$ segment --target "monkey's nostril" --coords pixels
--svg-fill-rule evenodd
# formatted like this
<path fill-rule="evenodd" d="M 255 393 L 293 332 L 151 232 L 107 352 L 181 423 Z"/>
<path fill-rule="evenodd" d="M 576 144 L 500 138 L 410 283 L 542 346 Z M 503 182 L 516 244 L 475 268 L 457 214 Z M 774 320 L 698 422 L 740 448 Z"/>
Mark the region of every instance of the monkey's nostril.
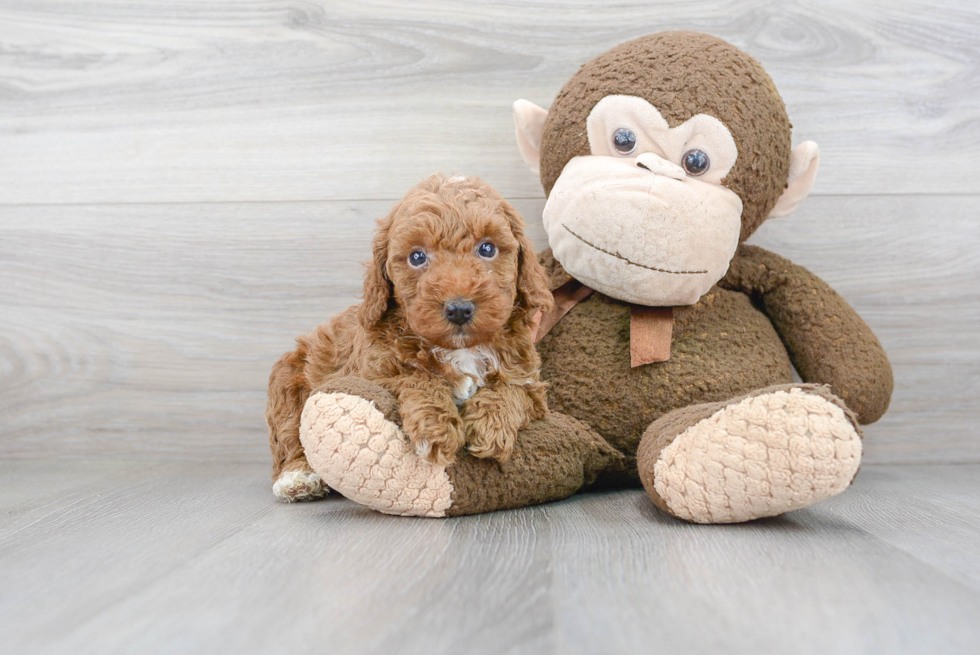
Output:
<path fill-rule="evenodd" d="M 684 180 L 687 176 L 685 170 L 678 165 L 652 153 L 643 153 L 637 157 L 635 163 L 636 167 L 640 168 L 656 175 L 677 180 Z"/>
<path fill-rule="evenodd" d="M 444 313 L 448 321 L 457 325 L 461 326 L 471 321 L 475 310 L 475 304 L 467 300 L 453 300 L 444 304 Z"/>

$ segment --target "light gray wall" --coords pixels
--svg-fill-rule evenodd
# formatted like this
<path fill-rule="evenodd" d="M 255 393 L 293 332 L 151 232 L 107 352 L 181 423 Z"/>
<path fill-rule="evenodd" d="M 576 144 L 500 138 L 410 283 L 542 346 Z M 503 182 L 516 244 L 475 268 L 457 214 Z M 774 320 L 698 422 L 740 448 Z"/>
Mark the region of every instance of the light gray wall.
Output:
<path fill-rule="evenodd" d="M 682 28 L 710 32 L 745 48 L 767 67 L 787 103 L 797 140 L 812 139 L 821 145 L 821 169 L 814 196 L 793 216 L 766 224 L 751 241 L 772 248 L 822 275 L 858 309 L 881 338 L 896 369 L 896 392 L 889 415 L 867 430 L 866 462 L 980 462 L 980 290 L 980 11 L 974 2 L 648 2 L 491 2 L 104 2 L 0 1 L 0 457 L 73 456 L 262 460 L 267 457 L 262 413 L 268 369 L 294 336 L 355 301 L 373 222 L 418 178 L 438 170 L 482 176 L 515 202 L 545 244 L 539 224 L 543 198 L 538 181 L 524 168 L 514 143 L 509 104 L 520 96 L 546 106 L 580 64 L 619 42 L 654 31 Z"/>

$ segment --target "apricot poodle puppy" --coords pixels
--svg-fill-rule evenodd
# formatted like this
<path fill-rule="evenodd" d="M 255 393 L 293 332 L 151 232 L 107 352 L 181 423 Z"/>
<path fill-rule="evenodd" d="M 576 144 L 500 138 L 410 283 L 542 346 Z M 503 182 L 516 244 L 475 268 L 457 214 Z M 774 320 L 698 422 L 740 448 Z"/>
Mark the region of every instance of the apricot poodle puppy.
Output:
<path fill-rule="evenodd" d="M 535 312 L 550 309 L 553 301 L 520 214 L 494 190 L 477 178 L 432 176 L 419 183 L 378 223 L 373 242 L 373 257 L 365 276 L 362 301 L 297 340 L 298 346 L 275 363 L 270 379 L 267 415 L 273 459 L 274 494 L 283 501 L 319 498 L 327 491 L 305 458 L 299 435 L 301 413 L 308 396 L 334 377 L 357 376 L 379 384 L 397 397 L 404 430 L 419 454 L 435 464 L 448 465 L 465 445 L 474 456 L 505 461 L 511 455 L 518 430 L 547 413 L 545 386 L 539 379 L 540 361 L 532 342 L 531 325 Z"/>

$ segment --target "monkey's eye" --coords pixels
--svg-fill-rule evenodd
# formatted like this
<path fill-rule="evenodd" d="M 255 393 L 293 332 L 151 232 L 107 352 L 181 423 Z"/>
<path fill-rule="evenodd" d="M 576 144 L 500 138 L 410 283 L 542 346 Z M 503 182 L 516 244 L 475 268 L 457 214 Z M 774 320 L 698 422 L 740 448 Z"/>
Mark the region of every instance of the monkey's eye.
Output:
<path fill-rule="evenodd" d="M 478 255 L 484 258 L 491 259 L 496 255 L 497 251 L 496 247 L 493 243 L 485 242 L 480 244 L 477 250 Z"/>
<path fill-rule="evenodd" d="M 617 151 L 622 154 L 630 154 L 635 150 L 637 141 L 635 133 L 631 130 L 627 128 L 618 128 L 613 135 L 613 143 Z"/>
<path fill-rule="evenodd" d="M 710 167 L 710 161 L 708 155 L 703 151 L 699 149 L 693 149 L 686 152 L 683 156 L 682 163 L 683 167 L 688 174 L 692 176 L 699 176 L 704 174 Z"/>
<path fill-rule="evenodd" d="M 426 254 L 421 250 L 415 250 L 409 255 L 408 260 L 409 265 L 414 268 L 418 268 L 425 264 L 427 260 Z"/>

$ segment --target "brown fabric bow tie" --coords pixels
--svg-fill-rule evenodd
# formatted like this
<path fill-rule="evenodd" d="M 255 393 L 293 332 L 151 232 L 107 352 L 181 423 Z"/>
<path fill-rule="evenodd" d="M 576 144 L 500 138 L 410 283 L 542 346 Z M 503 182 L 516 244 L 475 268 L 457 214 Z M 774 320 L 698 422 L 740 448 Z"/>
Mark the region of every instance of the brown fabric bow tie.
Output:
<path fill-rule="evenodd" d="M 673 311 L 671 307 L 650 307 L 631 304 L 630 337 L 631 367 L 635 367 L 654 362 L 661 362 L 669 360 L 673 325 Z M 532 322 L 532 338 L 536 344 L 576 305 L 590 296 L 595 291 L 572 278 L 552 291 L 555 302 L 554 310 L 546 313 L 538 311 Z"/>

